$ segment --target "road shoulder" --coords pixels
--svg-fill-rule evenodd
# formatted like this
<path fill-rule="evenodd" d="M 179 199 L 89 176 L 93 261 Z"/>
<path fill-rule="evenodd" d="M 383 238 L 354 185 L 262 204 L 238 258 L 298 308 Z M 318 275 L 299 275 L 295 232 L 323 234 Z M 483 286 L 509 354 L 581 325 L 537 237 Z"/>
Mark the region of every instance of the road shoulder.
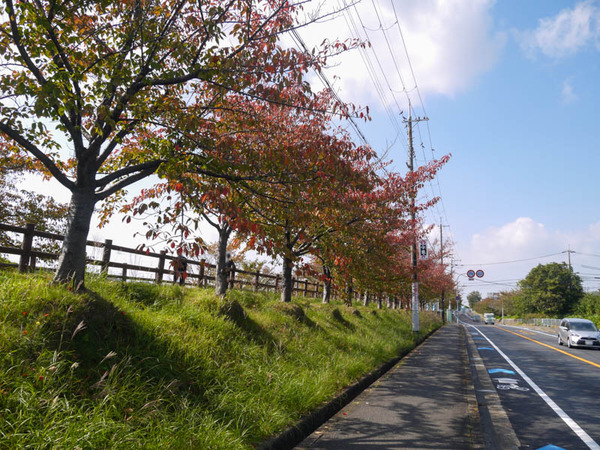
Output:
<path fill-rule="evenodd" d="M 481 429 L 486 449 L 490 450 L 520 448 L 520 442 L 502 405 L 494 385 L 483 363 L 473 339 L 470 331 L 471 327 L 461 325 L 461 329 L 465 330 L 466 345 L 473 383 L 479 414 Z"/>

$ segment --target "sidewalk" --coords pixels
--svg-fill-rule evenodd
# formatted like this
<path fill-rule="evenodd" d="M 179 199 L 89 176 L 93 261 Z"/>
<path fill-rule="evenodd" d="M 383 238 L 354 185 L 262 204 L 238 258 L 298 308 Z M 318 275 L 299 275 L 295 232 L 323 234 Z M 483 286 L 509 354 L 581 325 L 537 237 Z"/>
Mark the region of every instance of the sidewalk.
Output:
<path fill-rule="evenodd" d="M 427 449 L 483 449 L 477 405 L 473 389 L 463 328 L 453 324 L 441 328 L 391 370 L 296 447 L 296 449 Z"/>

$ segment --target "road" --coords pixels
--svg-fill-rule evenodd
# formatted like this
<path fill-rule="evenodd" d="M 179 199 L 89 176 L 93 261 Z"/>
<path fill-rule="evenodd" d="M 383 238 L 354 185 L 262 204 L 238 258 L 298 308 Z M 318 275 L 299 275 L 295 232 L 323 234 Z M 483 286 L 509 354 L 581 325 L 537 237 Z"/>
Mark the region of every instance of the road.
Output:
<path fill-rule="evenodd" d="M 460 319 L 466 326 L 472 340 L 471 365 L 479 367 L 479 372 L 489 375 L 487 384 L 476 382 L 475 389 L 479 399 L 486 395 L 494 395 L 493 390 L 497 392 L 501 404 L 523 449 L 557 448 L 570 449 L 600 449 L 600 351 L 592 349 L 571 349 L 557 344 L 557 334 L 516 327 L 499 325 L 486 325 L 468 320 L 464 315 Z"/>

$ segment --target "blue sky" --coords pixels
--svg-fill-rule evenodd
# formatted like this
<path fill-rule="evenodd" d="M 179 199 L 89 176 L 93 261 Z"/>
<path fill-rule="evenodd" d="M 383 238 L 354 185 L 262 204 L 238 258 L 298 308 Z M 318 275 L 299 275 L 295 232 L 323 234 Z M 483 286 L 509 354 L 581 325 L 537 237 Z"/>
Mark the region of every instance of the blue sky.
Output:
<path fill-rule="evenodd" d="M 334 83 L 343 99 L 370 106 L 373 121 L 359 126 L 371 144 L 381 152 L 399 133 L 382 106 L 388 105 L 398 117 L 401 109 L 406 112 L 409 98 L 417 115 L 429 117 L 428 123 L 419 123 L 414 143 L 421 163 L 450 152 L 453 156 L 431 187 L 424 189 L 423 196 L 441 195 L 443 201 L 427 215 L 429 223 L 445 223 L 444 235 L 454 242 L 455 270 L 464 294 L 477 289 L 483 294 L 512 289 L 536 264 L 567 261 L 567 249 L 577 252 L 570 254 L 574 269 L 583 276 L 586 289 L 597 290 L 600 283 L 600 239 L 599 195 L 600 141 L 600 1 L 514 0 L 419 0 L 363 0 L 337 20 L 303 34 L 315 43 L 324 37 L 367 37 L 373 46 L 365 52 L 376 76 L 367 74 L 363 58 L 345 54 L 327 73 L 341 77 Z M 406 171 L 406 129 L 399 140 L 388 149 L 398 171 Z M 464 275 L 468 269 L 484 269 L 485 277 L 470 282 Z M 377 95 L 376 83 L 382 86 L 388 97 Z M 439 229 L 434 229 L 432 238 L 439 235 Z"/>
<path fill-rule="evenodd" d="M 452 157 L 434 182 L 423 190 L 422 197 L 441 196 L 442 201 L 426 215 L 428 224 L 444 223 L 444 238 L 453 242 L 454 271 L 465 295 L 473 289 L 485 294 L 510 289 L 537 264 L 568 260 L 565 251 L 570 249 L 574 269 L 584 277 L 587 290 L 600 289 L 600 243 L 600 175 L 600 117 L 600 0 L 577 1 L 555 0 L 362 0 L 334 19 L 299 31 L 309 47 L 328 39 L 358 37 L 372 43 L 362 54 L 357 49 L 332 62 L 326 74 L 343 100 L 371 107 L 372 122 L 357 122 L 368 141 L 381 153 L 387 153 L 400 173 L 406 171 L 407 137 L 401 115 L 410 100 L 416 115 L 430 118 L 416 125 L 415 142 L 418 164 L 451 152 Z M 92 229 L 90 239 L 112 238 L 118 244 L 131 245 L 132 227 L 125 228 L 118 217 L 105 230 Z M 67 189 L 44 186 L 42 190 L 68 202 Z M 464 273 L 469 269 L 486 271 L 481 280 L 468 281 Z M 338 8 L 351 0 L 325 1 L 323 8 Z M 439 234 L 438 227 L 432 231 L 432 242 Z M 307 15 L 319 2 L 306 6 Z M 372 65 L 372 76 L 368 72 L 365 60 Z"/>

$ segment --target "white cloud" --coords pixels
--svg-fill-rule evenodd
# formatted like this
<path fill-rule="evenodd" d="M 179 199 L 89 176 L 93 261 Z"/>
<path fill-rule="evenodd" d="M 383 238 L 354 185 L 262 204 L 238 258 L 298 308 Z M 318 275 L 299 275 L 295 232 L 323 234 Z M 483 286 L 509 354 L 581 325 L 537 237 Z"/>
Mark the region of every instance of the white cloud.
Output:
<path fill-rule="evenodd" d="M 470 253 L 474 253 L 475 260 L 482 263 L 491 262 L 501 262 L 509 260 L 523 259 L 534 256 L 538 256 L 544 253 L 553 253 L 557 250 L 556 236 L 549 232 L 543 224 L 535 222 L 532 218 L 523 217 L 497 228 L 491 228 L 473 236 L 470 245 Z M 549 250 L 550 246 L 554 249 Z"/>
<path fill-rule="evenodd" d="M 574 88 L 571 80 L 568 79 L 563 82 L 561 93 L 561 101 L 565 104 L 569 104 L 573 103 L 578 100 L 578 97 L 574 90 Z"/>
<path fill-rule="evenodd" d="M 465 292 L 477 290 L 483 294 L 514 289 L 518 281 L 526 277 L 530 270 L 539 264 L 547 264 L 553 262 L 568 262 L 570 257 L 573 268 L 583 279 L 584 287 L 588 290 L 600 289 L 600 279 L 595 278 L 594 273 L 600 277 L 600 270 L 596 271 L 590 268 L 600 268 L 600 223 L 596 223 L 581 229 L 565 232 L 558 230 L 550 230 L 543 224 L 527 217 L 523 217 L 501 226 L 489 228 L 474 235 L 466 245 L 457 245 L 462 260 L 456 268 L 459 283 Z M 484 278 L 468 281 L 464 275 L 468 269 L 482 269 L 486 272 Z"/>
<path fill-rule="evenodd" d="M 476 78 L 493 66 L 505 41 L 504 36 L 492 32 L 492 20 L 490 11 L 495 0 L 422 0 L 418 2 L 409 0 L 379 1 L 373 2 L 369 1 L 360 2 L 335 20 L 301 30 L 301 34 L 310 47 L 320 44 L 324 39 L 368 37 L 372 47 L 362 52 L 352 51 L 335 60 L 333 69 L 327 71 L 329 78 L 334 73 L 341 77 L 336 83 L 342 98 L 364 104 L 382 104 L 364 59 L 372 70 L 376 72 L 380 88 L 388 94 L 385 103 L 392 103 L 391 90 L 401 102 L 405 100 L 401 78 L 407 91 L 414 90 L 413 71 L 422 96 L 435 95 L 452 96 L 467 89 Z M 410 66 L 405 53 L 402 35 L 410 58 Z"/>
<path fill-rule="evenodd" d="M 539 19 L 539 26 L 535 30 L 519 33 L 522 48 L 532 56 L 538 51 L 547 56 L 556 59 L 573 55 L 591 44 L 598 47 L 600 35 L 600 11 L 595 0 L 587 0 L 577 4 L 574 8 L 561 10 L 555 17 Z"/>

